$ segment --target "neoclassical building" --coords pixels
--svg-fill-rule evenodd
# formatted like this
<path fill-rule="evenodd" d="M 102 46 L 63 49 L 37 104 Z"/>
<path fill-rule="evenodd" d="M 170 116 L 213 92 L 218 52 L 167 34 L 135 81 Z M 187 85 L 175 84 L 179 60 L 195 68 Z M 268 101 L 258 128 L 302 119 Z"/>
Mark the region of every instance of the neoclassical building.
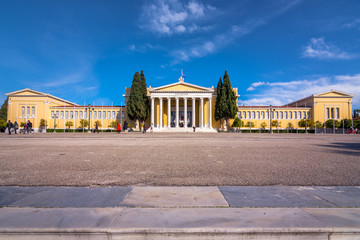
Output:
<path fill-rule="evenodd" d="M 110 130 L 114 122 L 122 123 L 126 121 L 130 124 L 130 128 L 136 128 L 136 123 L 128 118 L 126 111 L 126 105 L 132 89 L 127 87 L 123 96 L 125 100 L 125 106 L 103 106 L 81 105 L 62 99 L 52 95 L 29 89 L 24 89 L 6 94 L 8 98 L 8 119 L 19 123 L 31 121 L 35 130 L 39 129 L 41 119 L 44 119 L 48 129 L 66 129 L 70 125 L 70 129 L 81 131 L 87 130 L 81 126 L 81 120 L 89 120 L 90 129 L 94 127 L 95 121 L 101 125 L 100 130 Z M 148 127 L 153 126 L 154 131 L 173 131 L 182 132 L 191 131 L 195 125 L 196 131 L 215 132 L 221 127 L 220 122 L 214 119 L 216 96 L 216 88 L 199 86 L 185 82 L 181 76 L 177 82 L 163 86 L 148 88 L 148 95 L 151 105 L 151 114 L 144 124 Z M 238 106 L 238 116 L 244 124 L 246 129 L 270 129 L 272 119 L 278 121 L 278 128 L 283 129 L 290 127 L 299 128 L 298 122 L 303 119 L 310 119 L 323 123 L 329 119 L 339 120 L 352 119 L 352 101 L 353 95 L 336 90 L 332 90 L 324 93 L 315 94 L 282 106 Z M 235 93 L 238 98 L 238 88 L 233 88 Z"/>

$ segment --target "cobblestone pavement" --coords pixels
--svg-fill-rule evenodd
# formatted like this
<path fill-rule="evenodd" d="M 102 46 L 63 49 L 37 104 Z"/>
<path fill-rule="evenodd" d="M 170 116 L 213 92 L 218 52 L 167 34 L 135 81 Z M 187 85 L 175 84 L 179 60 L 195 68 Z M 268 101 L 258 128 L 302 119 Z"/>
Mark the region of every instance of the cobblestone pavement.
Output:
<path fill-rule="evenodd" d="M 126 134 L 108 133 L 93 134 L 83 133 L 58 133 L 50 134 L 12 135 L 0 134 L 0 185 L 5 186 L 147 186 L 227 186 L 235 185 L 256 186 L 281 185 L 334 186 L 342 185 L 353 186 L 360 185 L 360 135 L 266 134 L 208 133 L 155 133 L 151 134 L 131 133 Z"/>

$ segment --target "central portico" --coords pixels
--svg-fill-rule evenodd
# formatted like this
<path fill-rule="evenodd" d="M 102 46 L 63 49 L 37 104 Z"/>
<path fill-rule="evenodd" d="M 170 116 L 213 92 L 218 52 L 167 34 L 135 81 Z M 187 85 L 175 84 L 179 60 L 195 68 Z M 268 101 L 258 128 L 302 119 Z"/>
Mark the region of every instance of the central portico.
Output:
<path fill-rule="evenodd" d="M 194 126 L 201 131 L 214 131 L 212 122 L 213 123 L 214 101 L 216 98 L 216 93 L 214 88 L 207 88 L 187 83 L 185 83 L 183 77 L 179 77 L 179 82 L 155 88 L 148 87 L 151 104 L 151 114 L 150 123 L 153 127 L 154 131 L 191 131 Z"/>

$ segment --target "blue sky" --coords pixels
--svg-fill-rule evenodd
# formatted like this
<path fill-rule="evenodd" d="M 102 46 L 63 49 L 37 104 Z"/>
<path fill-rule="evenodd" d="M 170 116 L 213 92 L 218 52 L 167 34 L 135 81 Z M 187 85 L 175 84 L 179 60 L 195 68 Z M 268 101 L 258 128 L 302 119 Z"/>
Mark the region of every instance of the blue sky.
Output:
<path fill-rule="evenodd" d="M 4 102 L 6 93 L 26 88 L 44 92 L 81 104 L 89 104 L 120 105 L 124 100 L 122 96 L 126 87 L 130 87 L 134 72 L 144 70 L 147 84 L 155 87 L 177 82 L 182 68 L 186 76 L 186 82 L 207 87 L 216 86 L 219 79 L 227 69 L 233 87 L 238 87 L 240 96 L 239 104 L 251 105 L 284 104 L 314 94 L 335 89 L 354 94 L 354 107 L 360 107 L 360 0 L 329 1 L 325 0 L 274 0 L 252 1 L 243 0 L 211 1 L 192 0 L 188 1 L 172 0 L 140 1 L 96 0 L 50 1 L 5 0 L 0 2 L 0 101 Z"/>

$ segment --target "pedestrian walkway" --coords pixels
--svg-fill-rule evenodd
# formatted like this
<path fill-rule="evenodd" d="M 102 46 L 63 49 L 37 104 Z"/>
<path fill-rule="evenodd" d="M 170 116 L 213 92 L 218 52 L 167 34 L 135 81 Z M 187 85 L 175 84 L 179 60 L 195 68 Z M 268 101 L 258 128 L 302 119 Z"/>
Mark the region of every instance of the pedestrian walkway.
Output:
<path fill-rule="evenodd" d="M 216 186 L 214 187 L 107 187 L 95 188 L 73 187 L 0 187 L 0 239 L 145 239 L 300 239 L 360 239 L 360 187 L 306 187 L 272 186 L 268 187 Z"/>

